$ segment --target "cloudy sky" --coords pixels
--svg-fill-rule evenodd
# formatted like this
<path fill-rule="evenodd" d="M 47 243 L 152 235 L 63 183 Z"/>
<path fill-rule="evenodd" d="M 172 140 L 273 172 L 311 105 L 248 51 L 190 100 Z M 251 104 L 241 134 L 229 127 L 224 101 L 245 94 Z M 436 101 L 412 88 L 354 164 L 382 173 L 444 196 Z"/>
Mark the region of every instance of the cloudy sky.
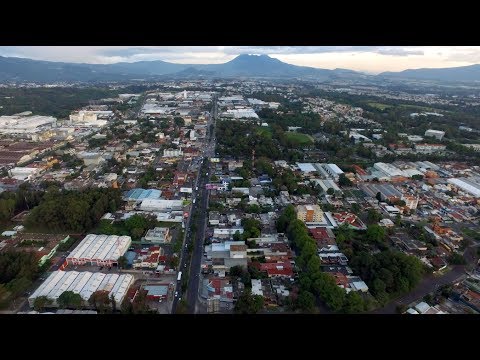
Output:
<path fill-rule="evenodd" d="M 209 63 L 225 63 L 240 54 L 267 54 L 280 60 L 291 64 L 329 69 L 344 68 L 372 73 L 378 73 L 384 71 L 398 71 L 410 68 L 417 68 L 428 67 L 433 68 L 462 66 L 480 63 L 480 47 L 413 47 L 391 46 L 302 46 L 298 47 L 278 46 L 249 47 L 245 46 L 197 46 L 181 47 L 167 46 L 163 47 L 155 46 L 144 46 L 138 47 L 130 46 L 81 46 L 28 46 L 6 47 L 0 47 L 0 55 L 54 61 L 96 63 L 130 62 L 148 60 L 161 60 L 178 63 L 204 64 Z"/>

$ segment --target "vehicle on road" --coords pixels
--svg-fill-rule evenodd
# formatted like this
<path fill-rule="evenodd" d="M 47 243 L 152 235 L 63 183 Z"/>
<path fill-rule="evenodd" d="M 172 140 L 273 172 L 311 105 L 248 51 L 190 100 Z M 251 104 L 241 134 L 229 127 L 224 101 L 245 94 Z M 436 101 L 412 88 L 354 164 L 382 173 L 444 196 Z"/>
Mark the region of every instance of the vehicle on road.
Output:
<path fill-rule="evenodd" d="M 178 291 L 175 291 L 175 292 L 174 296 L 177 297 L 178 295 Z"/>
<path fill-rule="evenodd" d="M 182 271 L 178 272 L 177 279 L 177 281 L 180 281 L 182 276 L 182 272 L 180 272 Z"/>

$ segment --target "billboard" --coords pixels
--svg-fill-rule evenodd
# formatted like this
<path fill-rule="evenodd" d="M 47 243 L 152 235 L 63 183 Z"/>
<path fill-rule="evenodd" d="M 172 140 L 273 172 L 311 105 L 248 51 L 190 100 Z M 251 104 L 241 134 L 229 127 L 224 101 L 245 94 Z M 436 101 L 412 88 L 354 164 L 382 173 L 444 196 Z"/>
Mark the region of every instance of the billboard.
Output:
<path fill-rule="evenodd" d="M 214 163 L 216 163 L 220 162 L 220 159 L 218 158 L 210 158 L 210 161 Z"/>

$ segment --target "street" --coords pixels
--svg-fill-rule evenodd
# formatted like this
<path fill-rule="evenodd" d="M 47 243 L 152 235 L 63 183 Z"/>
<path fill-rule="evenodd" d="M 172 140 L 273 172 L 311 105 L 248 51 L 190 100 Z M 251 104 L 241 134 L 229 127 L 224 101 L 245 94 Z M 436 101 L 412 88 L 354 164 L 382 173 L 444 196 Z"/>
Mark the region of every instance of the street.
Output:
<path fill-rule="evenodd" d="M 188 273 L 187 303 L 188 313 L 195 313 L 196 302 L 198 295 L 199 279 L 201 260 L 203 253 L 203 246 L 208 200 L 208 191 L 205 187 L 209 180 L 208 163 L 207 159 L 215 155 L 215 136 L 210 136 L 210 125 L 214 123 L 217 111 L 216 94 L 213 101 L 213 109 L 207 123 L 207 133 L 205 138 L 206 144 L 202 155 L 204 159 L 199 168 L 196 183 L 192 194 L 192 198 L 197 200 L 193 203 L 185 228 L 185 239 L 180 262 L 179 269 L 182 273 L 182 277 L 177 281 L 176 288 L 178 295 L 174 298 L 172 306 L 172 313 L 176 313 L 177 309 L 178 303 L 184 294 L 182 294 L 181 287 L 183 279 Z M 195 225 L 196 224 L 195 241 L 192 240 L 190 231 L 192 218 L 197 214 Z M 193 245 L 190 264 L 189 259 L 187 247 L 190 243 Z"/>

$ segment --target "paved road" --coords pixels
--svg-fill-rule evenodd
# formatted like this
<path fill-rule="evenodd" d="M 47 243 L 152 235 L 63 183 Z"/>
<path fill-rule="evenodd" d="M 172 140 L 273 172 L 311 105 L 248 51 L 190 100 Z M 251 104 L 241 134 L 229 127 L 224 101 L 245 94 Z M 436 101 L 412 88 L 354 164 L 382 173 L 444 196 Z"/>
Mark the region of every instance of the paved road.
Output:
<path fill-rule="evenodd" d="M 198 293 L 199 279 L 201 260 L 203 253 L 203 243 L 206 219 L 206 211 L 208 200 L 208 190 L 205 189 L 205 184 L 208 183 L 208 170 L 205 171 L 206 174 L 202 176 L 203 169 L 207 167 L 208 161 L 204 160 L 199 168 L 197 178 L 192 196 L 196 200 L 191 209 L 189 218 L 185 227 L 185 242 L 182 251 L 179 270 L 182 271 L 182 278 L 188 273 L 188 280 L 187 303 L 189 313 L 195 313 L 196 300 Z M 207 143 L 204 149 L 203 155 L 205 159 L 214 156 L 215 144 L 215 137 L 210 137 L 208 132 L 210 124 L 214 123 L 216 112 L 216 97 L 214 97 L 214 103 L 211 116 L 207 123 L 207 133 L 205 139 Z M 194 214 L 198 214 L 196 220 L 196 230 L 191 259 L 188 255 L 187 246 L 192 243 L 190 231 L 191 222 Z M 178 304 L 183 295 L 181 289 L 182 279 L 176 283 L 176 289 L 178 296 L 174 298 L 172 305 L 172 313 L 176 313 Z"/>

